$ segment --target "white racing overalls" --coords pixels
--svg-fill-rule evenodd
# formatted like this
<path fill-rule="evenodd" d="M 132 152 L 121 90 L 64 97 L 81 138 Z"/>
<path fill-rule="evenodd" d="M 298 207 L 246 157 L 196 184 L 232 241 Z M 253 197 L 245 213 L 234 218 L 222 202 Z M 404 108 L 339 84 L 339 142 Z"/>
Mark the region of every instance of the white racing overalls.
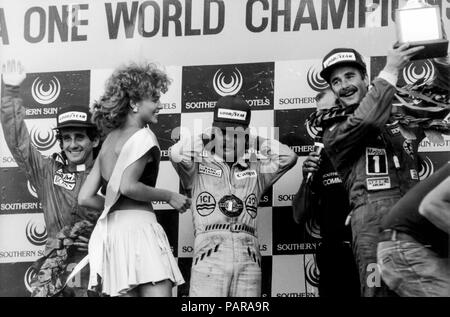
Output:
<path fill-rule="evenodd" d="M 256 231 L 258 206 L 260 199 L 264 192 L 296 163 L 298 157 L 289 147 L 274 140 L 265 140 L 260 147 L 261 156 L 256 160 L 251 160 L 244 156 L 230 166 L 216 155 L 206 151 L 200 138 L 183 138 L 170 149 L 170 158 L 186 191 L 191 193 L 195 240 L 190 282 L 190 296 L 223 297 L 256 297 L 261 295 L 261 259 Z"/>

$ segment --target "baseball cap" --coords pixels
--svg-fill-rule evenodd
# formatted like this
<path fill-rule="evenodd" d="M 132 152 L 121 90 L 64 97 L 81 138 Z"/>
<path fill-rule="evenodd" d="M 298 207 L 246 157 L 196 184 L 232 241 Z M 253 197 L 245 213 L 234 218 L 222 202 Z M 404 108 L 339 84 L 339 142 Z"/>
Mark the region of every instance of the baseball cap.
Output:
<path fill-rule="evenodd" d="M 319 75 L 328 82 L 332 71 L 337 67 L 347 65 L 356 67 L 360 69 L 366 73 L 366 65 L 362 57 L 356 50 L 348 48 L 336 48 L 331 51 L 323 58 L 322 63 L 322 70 Z"/>
<path fill-rule="evenodd" d="M 225 129 L 228 127 L 236 127 L 240 126 L 245 128 L 249 125 L 251 117 L 251 110 L 249 105 L 242 97 L 236 96 L 225 96 L 220 98 L 216 104 L 214 111 L 213 126 L 223 129 Z"/>
<path fill-rule="evenodd" d="M 57 118 L 57 125 L 55 129 L 59 129 L 69 127 L 79 127 L 92 128 L 97 127 L 91 121 L 91 114 L 88 107 L 84 106 L 74 105 L 62 108 L 59 108 Z"/>

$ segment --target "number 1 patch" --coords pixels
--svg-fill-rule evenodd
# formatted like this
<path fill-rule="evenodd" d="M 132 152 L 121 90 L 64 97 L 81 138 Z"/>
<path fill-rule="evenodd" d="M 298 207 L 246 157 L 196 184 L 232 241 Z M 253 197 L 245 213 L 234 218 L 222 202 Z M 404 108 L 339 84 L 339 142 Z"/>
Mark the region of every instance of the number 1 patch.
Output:
<path fill-rule="evenodd" d="M 367 147 L 366 150 L 366 175 L 384 175 L 388 174 L 388 165 L 386 151 L 385 149 L 372 148 Z"/>

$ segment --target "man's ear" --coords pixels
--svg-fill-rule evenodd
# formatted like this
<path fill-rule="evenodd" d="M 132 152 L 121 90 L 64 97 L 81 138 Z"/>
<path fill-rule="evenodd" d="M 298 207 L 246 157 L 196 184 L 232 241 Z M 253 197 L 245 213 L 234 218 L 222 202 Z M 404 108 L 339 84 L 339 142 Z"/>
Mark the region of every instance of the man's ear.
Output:
<path fill-rule="evenodd" d="M 96 136 L 93 141 L 93 148 L 95 148 L 99 146 L 100 142 L 100 137 L 98 136 Z"/>
<path fill-rule="evenodd" d="M 369 84 L 369 79 L 368 74 L 365 74 L 364 77 L 364 82 L 366 86 L 367 87 L 368 87 L 370 83 Z"/>

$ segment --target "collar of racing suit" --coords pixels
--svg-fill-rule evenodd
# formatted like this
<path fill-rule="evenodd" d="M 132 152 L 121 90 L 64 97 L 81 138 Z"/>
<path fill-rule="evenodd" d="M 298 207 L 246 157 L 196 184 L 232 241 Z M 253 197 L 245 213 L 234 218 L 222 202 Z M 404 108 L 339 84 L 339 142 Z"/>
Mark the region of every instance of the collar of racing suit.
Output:
<path fill-rule="evenodd" d="M 57 162 L 58 162 L 67 168 L 69 167 L 68 161 L 62 153 L 63 152 L 57 152 L 52 155 L 52 158 Z M 95 161 L 96 160 L 92 160 L 92 163 L 88 165 L 84 164 L 80 164 L 76 165 L 75 170 L 70 172 L 83 172 L 90 171 Z"/>

